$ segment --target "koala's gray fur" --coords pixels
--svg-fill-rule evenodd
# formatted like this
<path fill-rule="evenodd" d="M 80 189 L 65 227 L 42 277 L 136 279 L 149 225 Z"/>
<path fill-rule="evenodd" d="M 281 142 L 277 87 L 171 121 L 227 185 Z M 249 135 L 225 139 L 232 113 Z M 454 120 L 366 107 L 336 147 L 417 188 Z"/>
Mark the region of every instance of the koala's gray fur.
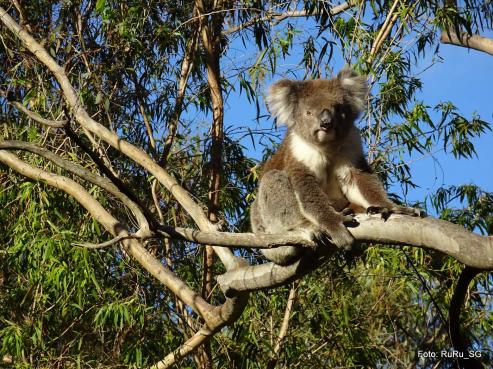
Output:
<path fill-rule="evenodd" d="M 271 113 L 288 126 L 288 131 L 278 150 L 263 167 L 257 198 L 251 208 L 251 224 L 254 232 L 279 233 L 294 230 L 303 230 L 310 239 L 321 240 L 326 235 L 337 247 L 349 249 L 354 241 L 344 223 L 352 221 L 352 217 L 347 215 L 347 209 L 363 209 L 369 212 L 380 212 L 387 216 L 392 212 L 420 216 L 420 210 L 396 205 L 389 200 L 378 178 L 372 174 L 363 154 L 361 138 L 358 130 L 353 123 L 363 109 L 368 90 L 366 78 L 349 69 L 343 69 L 334 79 L 301 81 L 281 80 L 271 86 L 266 100 Z M 303 252 L 302 247 L 284 246 L 279 248 L 260 250 L 268 259 L 278 264 L 289 264 Z"/>

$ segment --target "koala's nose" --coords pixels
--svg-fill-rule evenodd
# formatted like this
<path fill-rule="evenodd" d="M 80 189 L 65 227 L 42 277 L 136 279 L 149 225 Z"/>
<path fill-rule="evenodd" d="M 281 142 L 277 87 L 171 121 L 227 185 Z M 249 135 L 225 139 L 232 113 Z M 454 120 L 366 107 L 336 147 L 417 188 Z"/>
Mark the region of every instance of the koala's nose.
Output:
<path fill-rule="evenodd" d="M 333 115 L 332 114 L 328 109 L 323 109 L 319 115 L 320 122 L 322 126 L 330 126 L 332 122 Z"/>

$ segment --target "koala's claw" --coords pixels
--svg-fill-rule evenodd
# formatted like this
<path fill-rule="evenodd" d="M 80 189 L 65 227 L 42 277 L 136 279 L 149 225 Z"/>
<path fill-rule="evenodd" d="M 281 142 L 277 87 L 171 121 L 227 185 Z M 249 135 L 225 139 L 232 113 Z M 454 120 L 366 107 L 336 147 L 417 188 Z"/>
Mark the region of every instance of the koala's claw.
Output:
<path fill-rule="evenodd" d="M 351 207 L 347 207 L 342 210 L 341 214 L 346 216 L 347 215 L 354 215 L 355 213 L 355 212 Z"/>
<path fill-rule="evenodd" d="M 359 222 L 352 216 L 354 215 L 344 215 L 342 223 L 347 227 L 355 227 L 359 225 Z"/>
<path fill-rule="evenodd" d="M 380 206 L 371 206 L 367 208 L 366 213 L 372 215 L 377 214 L 381 214 L 381 218 L 385 220 L 387 220 L 391 214 L 392 213 L 390 209 L 386 207 Z"/>
<path fill-rule="evenodd" d="M 323 233 L 326 239 L 329 243 L 334 245 L 338 248 L 347 251 L 351 250 L 354 242 L 354 238 L 351 234 L 347 229 L 347 228 L 342 225 L 341 224 L 341 228 L 336 230 L 332 230 L 331 232 L 324 231 Z"/>

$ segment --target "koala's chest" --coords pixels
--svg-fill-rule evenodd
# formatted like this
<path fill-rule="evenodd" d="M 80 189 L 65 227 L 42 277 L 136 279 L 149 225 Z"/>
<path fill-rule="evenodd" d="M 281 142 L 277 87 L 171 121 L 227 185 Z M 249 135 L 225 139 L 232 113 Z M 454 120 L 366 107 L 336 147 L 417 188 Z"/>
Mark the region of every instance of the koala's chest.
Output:
<path fill-rule="evenodd" d="M 341 211 L 348 206 L 349 203 L 342 190 L 340 181 L 334 168 L 325 168 L 325 171 L 320 171 L 317 177 L 317 181 L 322 189 L 327 195 L 332 207 L 337 211 Z"/>

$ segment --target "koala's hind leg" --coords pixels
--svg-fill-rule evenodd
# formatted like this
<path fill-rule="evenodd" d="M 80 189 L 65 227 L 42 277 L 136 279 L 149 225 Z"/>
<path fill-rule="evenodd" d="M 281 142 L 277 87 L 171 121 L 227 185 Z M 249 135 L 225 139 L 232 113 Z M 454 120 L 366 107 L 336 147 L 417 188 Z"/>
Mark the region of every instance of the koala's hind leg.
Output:
<path fill-rule="evenodd" d="M 305 229 L 311 225 L 309 221 L 305 219 L 301 213 L 300 208 L 290 181 L 288 175 L 283 171 L 275 170 L 271 170 L 264 175 L 261 181 L 256 199 L 251 209 L 251 224 L 254 232 L 275 233 L 285 233 L 283 232 L 299 229 Z M 284 246 L 278 248 L 261 250 L 265 257 L 277 264 L 287 264 L 302 253 L 303 249 L 299 247 L 289 246 Z"/>

